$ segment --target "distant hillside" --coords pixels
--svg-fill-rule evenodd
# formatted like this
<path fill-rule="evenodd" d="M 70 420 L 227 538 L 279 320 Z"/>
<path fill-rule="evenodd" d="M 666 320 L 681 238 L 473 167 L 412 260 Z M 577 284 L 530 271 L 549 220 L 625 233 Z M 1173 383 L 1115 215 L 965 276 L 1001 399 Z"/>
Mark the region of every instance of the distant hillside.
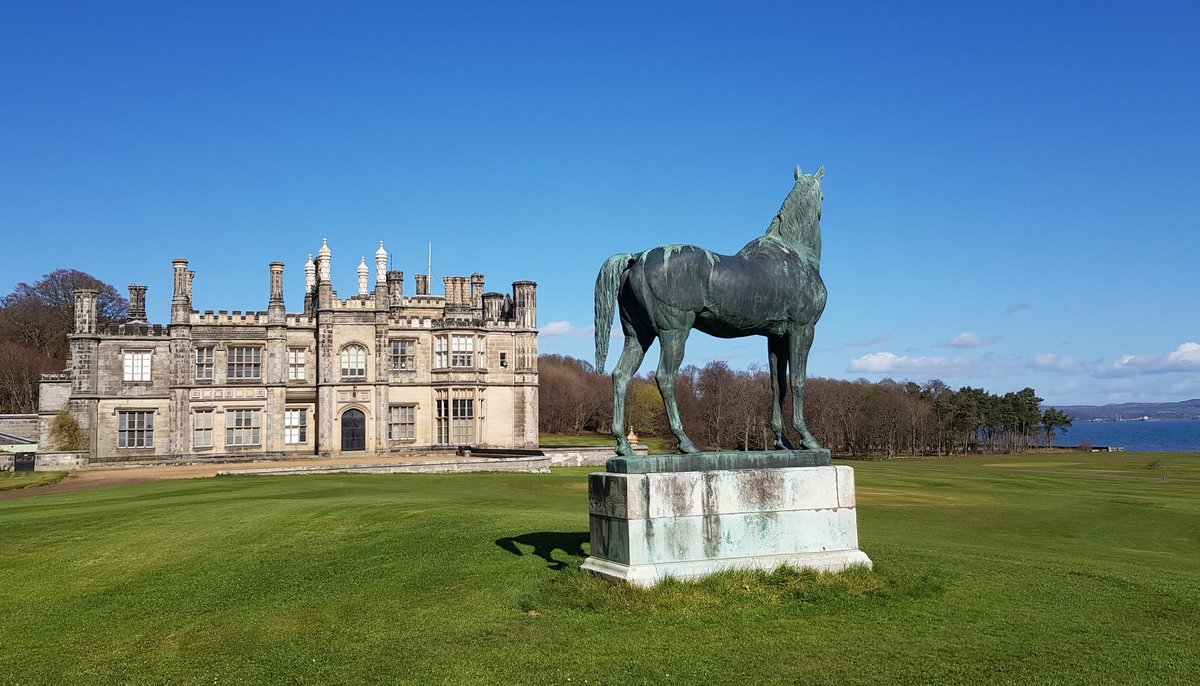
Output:
<path fill-rule="evenodd" d="M 1200 399 L 1191 399 L 1186 401 L 1166 403 L 1127 403 L 1098 406 L 1081 405 L 1077 406 L 1062 406 L 1058 408 L 1077 421 L 1130 419 L 1140 418 L 1144 416 L 1153 419 L 1200 419 Z"/>

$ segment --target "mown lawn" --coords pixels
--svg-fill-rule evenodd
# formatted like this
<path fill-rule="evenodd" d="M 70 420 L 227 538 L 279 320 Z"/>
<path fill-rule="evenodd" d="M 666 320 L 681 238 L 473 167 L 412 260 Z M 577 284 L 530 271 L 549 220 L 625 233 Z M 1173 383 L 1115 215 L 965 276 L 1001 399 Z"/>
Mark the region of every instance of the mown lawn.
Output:
<path fill-rule="evenodd" d="M 610 435 L 590 434 L 539 434 L 539 445 L 543 447 L 584 446 L 615 446 L 615 438 Z M 674 441 L 658 437 L 647 436 L 638 438 L 638 443 L 646 446 L 652 454 L 670 454 L 676 452 Z"/>
<path fill-rule="evenodd" d="M 1062 454 L 857 463 L 860 537 L 877 570 L 829 577 L 784 572 L 770 577 L 734 573 L 699 585 L 668 584 L 647 592 L 594 580 L 577 571 L 587 542 L 586 468 L 549 474 L 248 476 L 154 483 L 0 501 L 0 684 L 452 683 L 655 684 L 1056 684 L 1196 684 L 1200 661 L 1200 456 Z M 1146 469 L 1157 458 L 1166 469 Z"/>
<path fill-rule="evenodd" d="M 53 484 L 61 480 L 66 476 L 67 472 L 24 472 L 2 471 L 0 475 L 0 491 L 19 489 Z"/>

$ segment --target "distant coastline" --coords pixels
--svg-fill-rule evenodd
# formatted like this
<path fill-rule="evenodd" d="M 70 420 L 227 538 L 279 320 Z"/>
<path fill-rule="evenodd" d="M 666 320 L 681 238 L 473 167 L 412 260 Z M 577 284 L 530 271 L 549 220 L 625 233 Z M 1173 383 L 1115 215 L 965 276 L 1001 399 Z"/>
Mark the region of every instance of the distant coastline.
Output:
<path fill-rule="evenodd" d="M 1094 447 L 1104 447 L 1122 448 L 1128 451 L 1173 452 L 1200 452 L 1200 418 L 1139 419 L 1133 420 L 1100 419 L 1088 421 L 1077 421 L 1056 439 L 1055 445 L 1079 445 L 1085 442 Z"/>
<path fill-rule="evenodd" d="M 1097 406 L 1091 405 L 1057 406 L 1077 423 L 1097 420 L 1114 422 L 1189 419 L 1200 419 L 1200 399 L 1192 399 L 1178 402 L 1158 403 L 1126 403 Z"/>

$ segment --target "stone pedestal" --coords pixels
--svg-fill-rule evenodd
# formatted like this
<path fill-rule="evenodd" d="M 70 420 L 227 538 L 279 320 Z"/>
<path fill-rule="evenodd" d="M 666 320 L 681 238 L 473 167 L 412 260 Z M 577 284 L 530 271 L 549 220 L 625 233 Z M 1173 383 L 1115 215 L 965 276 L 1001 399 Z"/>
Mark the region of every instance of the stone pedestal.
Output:
<path fill-rule="evenodd" d="M 609 462 L 607 472 L 589 474 L 591 554 L 582 567 L 596 574 L 648 587 L 668 576 L 685 579 L 704 576 L 720 570 L 743 568 L 772 569 L 784 564 L 833 571 L 872 561 L 858 549 L 853 469 L 830 464 L 828 451 L 777 451 L 765 459 L 776 464 L 811 464 L 815 466 L 776 466 L 763 469 L 764 453 L 746 453 L 749 468 L 739 469 L 735 452 L 689 457 L 680 464 L 691 469 L 708 463 L 721 465 L 722 469 L 683 471 L 641 471 L 671 463 L 638 462 L 649 458 L 617 458 Z"/>

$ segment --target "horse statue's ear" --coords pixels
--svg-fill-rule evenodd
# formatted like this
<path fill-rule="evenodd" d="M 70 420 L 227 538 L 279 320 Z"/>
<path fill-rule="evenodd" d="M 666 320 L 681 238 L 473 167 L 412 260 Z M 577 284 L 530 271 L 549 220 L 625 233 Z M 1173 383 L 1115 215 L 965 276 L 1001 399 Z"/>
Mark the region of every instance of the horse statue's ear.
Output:
<path fill-rule="evenodd" d="M 794 171 L 794 177 L 796 181 L 799 181 L 802 176 L 801 166 L 797 165 Z"/>
<path fill-rule="evenodd" d="M 815 175 L 815 178 L 819 181 L 822 179 L 825 173 L 825 169 L 823 165 L 821 165 Z"/>

